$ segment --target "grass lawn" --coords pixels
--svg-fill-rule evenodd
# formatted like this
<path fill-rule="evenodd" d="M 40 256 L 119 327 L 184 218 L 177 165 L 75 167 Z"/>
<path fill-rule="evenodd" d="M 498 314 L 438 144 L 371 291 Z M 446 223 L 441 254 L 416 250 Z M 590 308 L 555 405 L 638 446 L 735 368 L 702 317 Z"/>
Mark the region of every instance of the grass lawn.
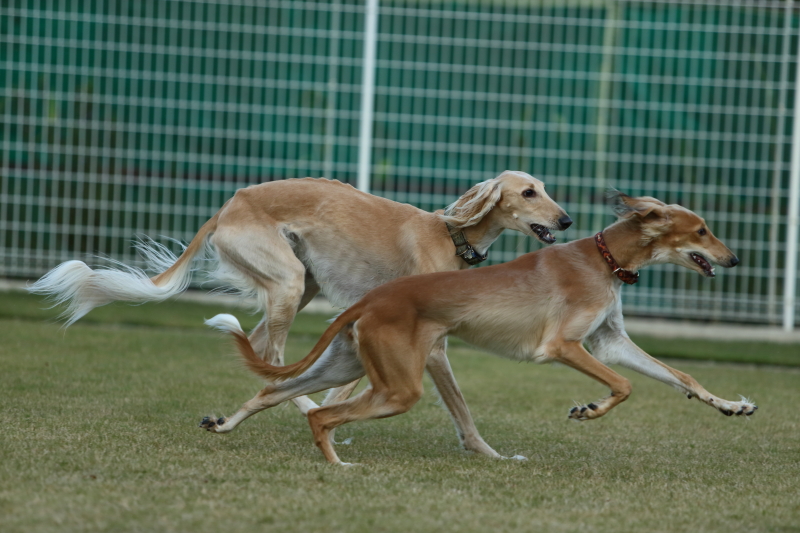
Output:
<path fill-rule="evenodd" d="M 426 394 L 410 413 L 393 418 L 347 425 L 337 431 L 337 439 L 353 437 L 353 444 L 337 449 L 343 461 L 363 463 L 349 470 L 328 465 L 312 442 L 309 427 L 291 404 L 252 417 L 230 435 L 214 435 L 196 428 L 203 415 L 230 415 L 259 389 L 260 382 L 240 367 L 226 338 L 204 329 L 199 321 L 225 309 L 181 302 L 135 307 L 116 305 L 96 310 L 64 333 L 36 298 L 13 293 L 0 293 L 0 396 L 7 421 L 0 447 L 0 531 L 216 531 L 233 532 L 412 531 L 666 531 L 800 531 L 800 368 L 681 360 L 670 362 L 722 397 L 752 396 L 761 409 L 750 419 L 730 418 L 636 373 L 621 371 L 635 386 L 630 399 L 599 420 L 577 424 L 565 418 L 574 401 L 586 402 L 605 396 L 605 388 L 569 368 L 512 363 L 457 344 L 450 349 L 452 366 L 484 438 L 502 454 L 528 456 L 528 462 L 490 460 L 459 451 L 453 427 L 426 377 Z M 757 357 L 743 360 L 798 365 L 800 347 L 761 344 L 739 350 L 736 343 L 708 343 L 692 352 L 691 343 L 675 343 L 637 339 L 642 346 L 661 356 L 697 357 L 705 349 L 719 359 L 740 360 L 755 349 Z M 287 348 L 289 360 L 304 356 L 325 324 L 323 317 L 300 315 Z M 237 310 L 244 325 L 252 326 L 256 320 Z"/>

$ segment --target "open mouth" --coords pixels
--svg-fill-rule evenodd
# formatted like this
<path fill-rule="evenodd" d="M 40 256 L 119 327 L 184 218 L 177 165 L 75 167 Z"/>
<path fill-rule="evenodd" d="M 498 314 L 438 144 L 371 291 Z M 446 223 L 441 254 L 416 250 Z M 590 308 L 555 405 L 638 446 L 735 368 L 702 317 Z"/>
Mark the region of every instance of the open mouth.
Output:
<path fill-rule="evenodd" d="M 541 225 L 537 224 L 531 224 L 530 226 L 532 230 L 541 241 L 547 244 L 551 244 L 557 241 L 553 235 L 548 229 Z"/>
<path fill-rule="evenodd" d="M 696 253 L 691 253 L 690 256 L 692 260 L 696 263 L 703 269 L 703 273 L 708 277 L 715 277 L 714 267 L 702 256 Z"/>

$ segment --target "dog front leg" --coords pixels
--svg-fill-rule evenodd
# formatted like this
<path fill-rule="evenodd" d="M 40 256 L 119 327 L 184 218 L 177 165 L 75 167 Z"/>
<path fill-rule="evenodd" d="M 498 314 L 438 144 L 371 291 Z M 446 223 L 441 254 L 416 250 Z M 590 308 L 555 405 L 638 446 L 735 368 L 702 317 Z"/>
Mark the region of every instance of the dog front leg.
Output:
<path fill-rule="evenodd" d="M 583 406 L 577 406 L 572 408 L 569 413 L 568 418 L 580 421 L 596 419 L 604 415 L 614 407 L 628 398 L 631 392 L 631 385 L 629 381 L 595 358 L 584 348 L 581 342 L 571 341 L 564 341 L 548 347 L 547 351 L 554 359 L 583 373 L 610 388 L 611 394 L 607 397 Z"/>
<path fill-rule="evenodd" d="M 426 368 L 441 398 L 452 418 L 461 444 L 466 450 L 496 458 L 503 458 L 483 440 L 478 431 L 453 374 L 446 355 L 446 342 L 442 342 L 435 347 L 427 359 Z M 515 456 L 514 459 L 525 459 L 521 456 Z"/>
<path fill-rule="evenodd" d="M 608 327 L 602 327 L 589 338 L 595 357 L 606 363 L 615 363 L 672 386 L 682 392 L 690 399 L 696 398 L 704 403 L 717 409 L 727 416 L 736 415 L 750 416 L 758 409 L 756 405 L 743 397 L 741 401 L 728 401 L 711 394 L 690 375 L 674 369 L 652 357 L 641 349 L 629 338 L 625 332 Z"/>

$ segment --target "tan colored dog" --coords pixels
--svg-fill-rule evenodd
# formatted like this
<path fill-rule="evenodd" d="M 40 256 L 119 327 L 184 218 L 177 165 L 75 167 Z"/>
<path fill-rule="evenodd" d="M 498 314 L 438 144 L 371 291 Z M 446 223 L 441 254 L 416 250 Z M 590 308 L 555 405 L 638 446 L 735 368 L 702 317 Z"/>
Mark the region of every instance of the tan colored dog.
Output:
<path fill-rule="evenodd" d="M 423 395 L 422 378 L 430 351 L 450 333 L 507 358 L 539 362 L 558 361 L 578 370 L 611 388 L 610 396 L 585 406 L 572 408 L 568 418 L 587 421 L 602 416 L 632 393 L 630 382 L 605 365 L 615 362 L 668 384 L 728 415 L 751 415 L 758 408 L 749 401 L 731 402 L 710 394 L 695 379 L 650 357 L 633 343 L 624 331 L 620 300 L 621 280 L 635 281 L 638 269 L 654 263 L 677 263 L 710 278 L 714 276 L 712 262 L 729 268 L 739 263 L 735 255 L 711 233 L 703 219 L 687 209 L 648 197 L 632 198 L 617 193 L 619 221 L 594 238 L 587 238 L 533 252 L 507 263 L 479 269 L 402 278 L 376 288 L 335 320 L 308 356 L 297 363 L 283 367 L 270 366 L 257 356 L 233 317 L 223 314 L 211 320 L 211 325 L 233 333 L 249 368 L 272 382 L 236 414 L 210 430 L 223 433 L 256 412 L 297 396 L 345 383 L 366 374 L 371 386 L 352 399 L 311 410 L 307 415 L 316 443 L 330 463 L 341 463 L 329 439 L 329 432 L 341 424 L 358 420 L 387 417 L 408 411 Z M 332 360 L 324 348 L 349 324 L 360 356 L 349 360 Z M 585 340 L 593 347 L 591 355 L 583 346 Z"/>
<path fill-rule="evenodd" d="M 546 193 L 542 182 L 522 172 L 509 171 L 474 186 L 443 212 L 429 213 L 409 205 L 366 194 L 338 181 L 305 178 L 270 182 L 241 189 L 214 216 L 203 225 L 179 259 L 154 243 L 139 246 L 159 274 L 150 279 L 143 271 L 123 266 L 124 270 L 92 270 L 79 260 L 59 265 L 30 288 L 32 292 L 50 296 L 58 302 L 68 302 L 68 326 L 94 308 L 115 301 L 161 301 L 184 291 L 192 275 L 192 258 L 202 253 L 208 239 L 219 258 L 219 269 L 213 274 L 227 285 L 256 296 L 264 318 L 251 334 L 250 341 L 258 354 L 274 364 L 283 364 L 283 352 L 287 334 L 296 314 L 321 290 L 335 306 L 347 308 L 373 288 L 401 276 L 469 268 L 457 252 L 445 222 L 461 232 L 477 254 L 482 256 L 505 229 L 517 230 L 549 244 L 555 240 L 549 230 L 565 230 L 572 221 Z M 468 450 L 498 456 L 479 436 L 446 359 L 444 338 L 429 359 L 429 371 L 461 434 L 470 435 L 463 443 Z M 344 359 L 356 357 L 351 344 L 337 339 L 329 349 L 333 352 L 345 351 Z M 302 396 L 294 401 L 304 413 L 318 405 Z M 331 400 L 349 396 L 354 384 L 328 395 Z"/>

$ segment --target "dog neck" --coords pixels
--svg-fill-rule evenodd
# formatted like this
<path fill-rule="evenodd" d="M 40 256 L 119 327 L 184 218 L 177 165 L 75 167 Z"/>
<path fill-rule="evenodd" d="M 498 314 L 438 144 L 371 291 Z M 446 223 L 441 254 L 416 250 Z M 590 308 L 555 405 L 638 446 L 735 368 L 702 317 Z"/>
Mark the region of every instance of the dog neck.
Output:
<path fill-rule="evenodd" d="M 631 285 L 636 283 L 639 278 L 639 273 L 626 270 L 620 267 L 609 250 L 604 240 L 603 231 L 596 233 L 594 239 L 597 247 L 604 259 L 611 269 L 613 274 L 614 274 L 623 282 Z"/>
<path fill-rule="evenodd" d="M 460 257 L 469 265 L 473 265 L 478 264 L 486 260 L 488 253 L 481 254 L 470 244 L 463 231 L 445 222 L 448 231 L 452 241 L 456 248 L 456 255 Z"/>
<path fill-rule="evenodd" d="M 502 233 L 505 228 L 504 225 L 496 224 L 493 219 L 491 212 L 475 225 L 460 229 L 466 239 L 477 253 L 485 256 L 489 248 Z"/>
<path fill-rule="evenodd" d="M 634 272 L 653 262 L 653 248 L 651 244 L 642 245 L 642 233 L 635 222 L 623 220 L 611 225 L 602 231 L 606 246 L 620 268 Z"/>

